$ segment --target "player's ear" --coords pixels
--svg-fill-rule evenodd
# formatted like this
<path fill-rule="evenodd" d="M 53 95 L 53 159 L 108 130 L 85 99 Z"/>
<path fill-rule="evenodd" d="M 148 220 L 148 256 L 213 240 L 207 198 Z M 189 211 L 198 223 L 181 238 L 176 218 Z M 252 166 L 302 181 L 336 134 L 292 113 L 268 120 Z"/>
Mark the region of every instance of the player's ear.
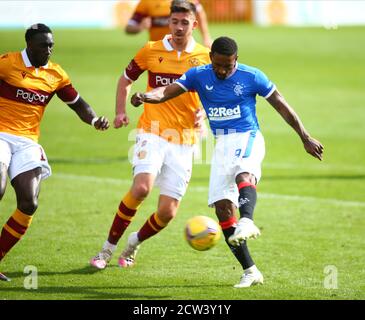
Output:
<path fill-rule="evenodd" d="M 196 19 L 193 23 L 193 29 L 196 29 L 198 26 L 198 22 Z"/>

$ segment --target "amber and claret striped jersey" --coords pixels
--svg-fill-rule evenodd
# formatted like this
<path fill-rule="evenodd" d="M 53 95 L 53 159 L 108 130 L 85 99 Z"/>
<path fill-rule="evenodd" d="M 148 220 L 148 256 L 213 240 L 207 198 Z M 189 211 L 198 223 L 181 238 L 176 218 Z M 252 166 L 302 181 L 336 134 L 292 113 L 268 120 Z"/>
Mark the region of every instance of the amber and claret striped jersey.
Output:
<path fill-rule="evenodd" d="M 199 44 L 192 38 L 185 51 L 181 52 L 174 50 L 169 41 L 172 35 L 166 35 L 164 39 L 156 42 L 151 41 L 146 44 L 136 55 L 125 70 L 124 74 L 126 78 L 135 81 L 144 71 L 148 70 L 148 76 L 147 91 L 171 84 L 192 67 L 210 63 L 209 53 L 209 49 Z M 141 129 L 145 132 L 149 132 L 157 134 L 169 141 L 174 143 L 187 144 L 191 144 L 195 143 L 195 132 L 194 128 L 195 112 L 201 105 L 200 100 L 196 92 L 186 92 L 177 97 L 160 104 L 144 104 L 144 110 L 139 120 L 137 127 Z M 179 135 L 176 137 L 176 131 Z"/>
<path fill-rule="evenodd" d="M 131 24 L 139 24 L 144 18 L 149 17 L 151 18 L 151 26 L 149 30 L 149 40 L 154 41 L 161 40 L 167 34 L 171 32 L 168 25 L 169 21 L 171 0 L 140 0 L 136 7 L 134 12 L 131 18 L 128 23 Z M 192 1 L 196 6 L 197 11 L 201 10 L 201 5 L 198 0 Z"/>
<path fill-rule="evenodd" d="M 49 61 L 47 65 L 37 68 L 33 67 L 24 48 L 23 52 L 13 52 L 4 54 L 0 56 L 0 132 L 8 133 L 29 138 L 38 142 L 40 132 L 39 131 L 40 123 L 47 105 L 55 93 L 63 101 L 68 104 L 73 104 L 78 100 L 79 96 L 77 92 L 73 87 L 67 74 L 59 65 Z"/>

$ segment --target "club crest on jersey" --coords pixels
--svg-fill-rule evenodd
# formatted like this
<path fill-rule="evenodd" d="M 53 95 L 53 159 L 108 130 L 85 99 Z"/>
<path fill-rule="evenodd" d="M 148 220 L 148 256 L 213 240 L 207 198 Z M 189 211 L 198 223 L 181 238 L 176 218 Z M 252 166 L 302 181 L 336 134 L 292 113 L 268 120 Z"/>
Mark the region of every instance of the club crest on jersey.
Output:
<path fill-rule="evenodd" d="M 138 159 L 142 160 L 142 159 L 146 158 L 147 152 L 144 150 L 140 150 L 142 151 L 139 151 L 137 155 Z"/>
<path fill-rule="evenodd" d="M 200 64 L 198 59 L 196 58 L 191 58 L 193 59 L 189 59 L 189 62 L 191 66 L 199 66 Z"/>
<path fill-rule="evenodd" d="M 237 82 L 234 86 L 233 89 L 236 96 L 241 96 L 243 93 L 243 88 L 244 88 L 243 84 Z"/>
<path fill-rule="evenodd" d="M 164 58 L 160 56 L 158 59 L 160 64 L 162 62 Z"/>

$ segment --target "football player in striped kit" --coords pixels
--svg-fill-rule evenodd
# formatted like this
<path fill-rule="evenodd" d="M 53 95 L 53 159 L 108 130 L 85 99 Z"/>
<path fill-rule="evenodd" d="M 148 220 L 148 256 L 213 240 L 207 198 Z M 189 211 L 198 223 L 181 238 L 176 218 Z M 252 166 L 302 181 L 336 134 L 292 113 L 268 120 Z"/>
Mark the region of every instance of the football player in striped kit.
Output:
<path fill-rule="evenodd" d="M 104 117 L 97 117 L 95 112 L 82 98 L 74 88 L 66 72 L 57 64 L 50 61 L 54 43 L 52 32 L 48 26 L 39 23 L 33 25 L 26 30 L 25 37 L 27 46 L 22 52 L 10 52 L 0 56 L 0 200 L 5 192 L 8 176 L 15 191 L 17 202 L 17 208 L 1 230 L 0 239 L 0 261 L 20 239 L 30 226 L 33 216 L 38 206 L 38 199 L 41 181 L 51 175 L 51 169 L 42 146 L 38 144 L 40 125 L 46 106 L 55 94 L 73 110 L 84 123 L 91 124 L 96 130 L 106 130 L 109 126 L 108 120 Z M 9 280 L 5 275 L 0 273 L 0 280 Z"/>

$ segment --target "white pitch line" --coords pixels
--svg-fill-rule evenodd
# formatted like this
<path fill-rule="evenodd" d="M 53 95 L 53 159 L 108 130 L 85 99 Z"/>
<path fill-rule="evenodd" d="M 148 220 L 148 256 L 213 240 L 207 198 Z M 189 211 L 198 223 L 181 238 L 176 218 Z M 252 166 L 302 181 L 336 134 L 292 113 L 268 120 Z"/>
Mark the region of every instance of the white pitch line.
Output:
<path fill-rule="evenodd" d="M 259 192 L 258 195 L 259 198 L 268 199 L 279 199 L 289 201 L 316 202 L 331 205 L 338 205 L 350 207 L 365 207 L 365 202 L 341 200 L 329 198 L 322 198 L 305 196 L 289 195 L 282 194 L 264 193 Z M 130 180 L 126 179 L 106 178 L 92 176 L 78 175 L 62 173 L 58 173 L 51 175 L 55 178 L 63 179 L 68 180 L 74 180 L 98 183 L 118 185 L 131 185 L 132 181 L 132 176 Z M 208 192 L 208 187 L 204 186 L 191 186 L 187 189 L 194 192 Z"/>

